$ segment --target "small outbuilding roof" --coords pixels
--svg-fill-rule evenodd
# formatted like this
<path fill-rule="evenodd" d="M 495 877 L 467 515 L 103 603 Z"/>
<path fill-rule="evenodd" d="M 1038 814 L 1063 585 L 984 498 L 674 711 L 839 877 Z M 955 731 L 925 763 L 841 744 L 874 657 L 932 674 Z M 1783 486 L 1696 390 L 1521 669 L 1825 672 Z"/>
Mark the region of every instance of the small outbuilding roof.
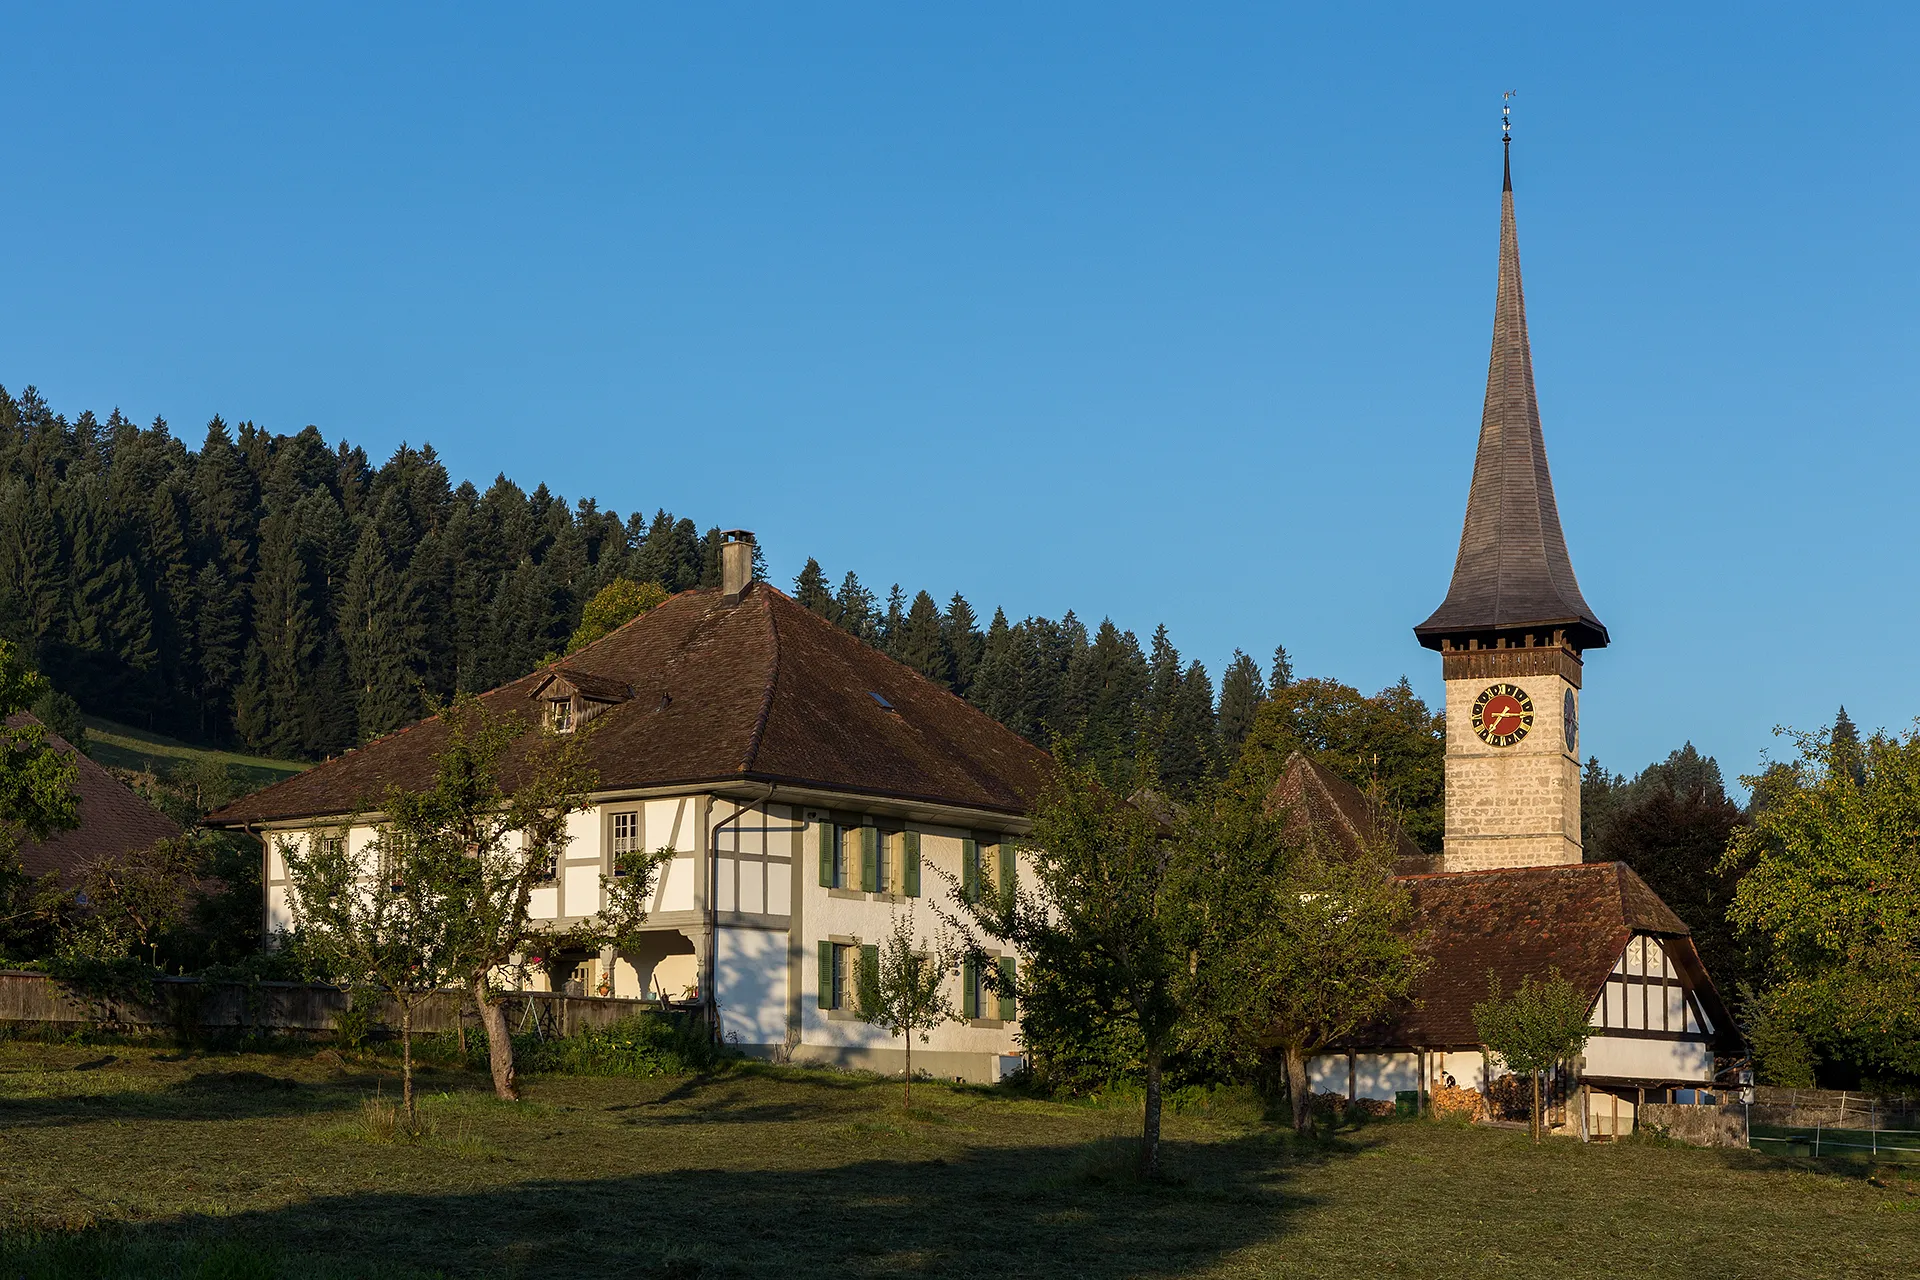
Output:
<path fill-rule="evenodd" d="M 525 715 L 532 692 L 558 675 L 577 688 L 632 691 L 596 717 L 586 739 L 600 790 L 771 783 L 1022 816 L 1043 784 L 1051 758 L 970 705 L 841 630 L 766 583 L 753 583 L 733 605 L 717 590 L 683 591 L 565 659 L 481 696 L 486 706 Z M 232 827 L 377 810 L 386 788 L 428 786 L 436 755 L 447 741 L 449 727 L 436 716 L 244 798 L 211 815 L 208 823 Z"/>
<path fill-rule="evenodd" d="M 75 830 L 58 832 L 45 841 L 24 840 L 18 852 L 23 869 L 31 878 L 56 873 L 63 887 L 71 887 L 81 868 L 100 859 L 118 856 L 180 834 L 181 827 L 155 809 L 101 765 L 75 749 L 58 734 L 48 731 L 49 742 L 74 758 L 77 769 L 76 789 L 80 824 Z M 39 721 L 22 712 L 6 720 L 8 728 Z"/>
<path fill-rule="evenodd" d="M 1438 870 L 1439 859 L 1420 850 L 1397 822 L 1383 813 L 1358 789 L 1298 750 L 1289 758 L 1267 796 L 1268 811 L 1284 811 L 1289 834 L 1302 839 L 1309 831 L 1347 855 L 1357 855 L 1383 842 L 1393 853 L 1393 871 L 1400 876 Z"/>

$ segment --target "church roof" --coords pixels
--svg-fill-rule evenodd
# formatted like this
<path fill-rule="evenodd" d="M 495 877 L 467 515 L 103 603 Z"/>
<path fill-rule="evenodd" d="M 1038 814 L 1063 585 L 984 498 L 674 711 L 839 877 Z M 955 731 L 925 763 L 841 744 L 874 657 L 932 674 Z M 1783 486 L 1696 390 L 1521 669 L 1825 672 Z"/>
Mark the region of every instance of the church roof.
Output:
<path fill-rule="evenodd" d="M 73 756 L 77 770 L 75 791 L 80 826 L 73 830 L 56 832 L 43 842 L 24 838 L 18 852 L 24 872 L 35 879 L 54 872 L 66 888 L 74 883 L 81 868 L 100 859 L 117 857 L 180 834 L 180 826 L 159 812 L 97 762 L 72 748 L 59 734 L 48 731 L 49 744 Z M 30 714 L 20 713 L 5 720 L 9 728 L 37 722 Z"/>
<path fill-rule="evenodd" d="M 564 660 L 482 695 L 483 704 L 535 720 L 538 694 L 558 676 L 578 689 L 629 693 L 596 717 L 585 739 L 600 791 L 767 782 L 1021 816 L 1042 786 L 1050 757 L 955 696 L 837 628 L 766 583 L 755 583 L 731 606 L 719 590 L 683 591 Z M 208 818 L 213 826 L 279 822 L 376 810 L 387 788 L 430 786 L 435 757 L 448 739 L 448 726 L 435 716 L 233 803 Z M 510 786 L 517 756 L 503 765 Z"/>
<path fill-rule="evenodd" d="M 1566 548 L 1544 445 L 1534 383 L 1518 249 L 1509 160 L 1502 195 L 1502 218 L 1495 319 L 1482 426 L 1455 569 L 1445 601 L 1414 633 L 1424 647 L 1439 648 L 1443 639 L 1493 638 L 1502 633 L 1557 629 L 1578 649 L 1604 647 L 1609 635 L 1581 594 Z"/>
<path fill-rule="evenodd" d="M 1395 820 L 1380 813 L 1360 790 L 1297 750 L 1290 755 L 1267 797 L 1268 811 L 1284 811 L 1288 833 L 1296 838 L 1315 835 L 1346 855 L 1359 855 L 1372 845 L 1385 842 L 1394 854 L 1394 873 L 1404 875 L 1432 871 L 1439 860 L 1421 851 Z"/>
<path fill-rule="evenodd" d="M 1543 978 L 1554 968 L 1590 1000 L 1597 999 L 1610 971 L 1635 932 L 1660 935 L 1721 1036 L 1737 1034 L 1683 923 L 1645 882 L 1623 863 L 1609 862 L 1402 877 L 1412 897 L 1413 927 L 1424 935 L 1421 945 L 1429 963 L 1407 1008 L 1356 1040 L 1356 1046 L 1433 1047 L 1478 1044 L 1472 1008 L 1488 998 L 1490 973 L 1498 977 L 1503 991 L 1511 993 L 1527 975 Z"/>

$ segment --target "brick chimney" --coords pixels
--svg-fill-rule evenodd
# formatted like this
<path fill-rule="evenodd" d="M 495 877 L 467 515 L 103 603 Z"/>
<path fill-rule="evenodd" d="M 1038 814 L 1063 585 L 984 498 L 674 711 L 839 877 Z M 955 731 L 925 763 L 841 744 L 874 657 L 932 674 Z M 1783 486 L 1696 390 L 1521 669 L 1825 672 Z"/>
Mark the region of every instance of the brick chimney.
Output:
<path fill-rule="evenodd" d="M 755 540 L 753 532 L 737 529 L 722 532 L 724 540 L 721 549 L 722 587 L 723 601 L 728 605 L 738 604 L 752 580 Z"/>

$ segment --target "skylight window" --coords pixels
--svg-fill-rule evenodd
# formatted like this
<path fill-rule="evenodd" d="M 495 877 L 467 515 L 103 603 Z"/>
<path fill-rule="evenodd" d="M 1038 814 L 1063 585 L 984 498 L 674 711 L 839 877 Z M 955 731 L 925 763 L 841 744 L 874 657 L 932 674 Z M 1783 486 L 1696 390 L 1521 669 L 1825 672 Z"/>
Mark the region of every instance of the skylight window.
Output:
<path fill-rule="evenodd" d="M 881 694 L 873 691 L 869 691 L 869 696 L 883 709 L 891 712 L 896 710 L 891 702 Z"/>

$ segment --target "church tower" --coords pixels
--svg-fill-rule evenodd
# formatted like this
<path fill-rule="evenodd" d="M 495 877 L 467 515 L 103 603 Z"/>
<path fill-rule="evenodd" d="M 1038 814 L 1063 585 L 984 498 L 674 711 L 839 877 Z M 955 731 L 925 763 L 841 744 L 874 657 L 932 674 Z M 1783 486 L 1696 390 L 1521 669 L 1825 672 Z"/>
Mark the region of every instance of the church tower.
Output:
<path fill-rule="evenodd" d="M 1608 644 L 1608 633 L 1583 598 L 1571 565 L 1557 510 L 1536 402 L 1520 269 L 1507 139 L 1496 308 L 1489 371 L 1476 459 L 1455 569 L 1444 603 L 1414 631 L 1421 645 L 1441 653 L 1446 692 L 1446 802 L 1443 865 L 1448 872 L 1582 862 L 1578 721 L 1584 652 Z"/>

